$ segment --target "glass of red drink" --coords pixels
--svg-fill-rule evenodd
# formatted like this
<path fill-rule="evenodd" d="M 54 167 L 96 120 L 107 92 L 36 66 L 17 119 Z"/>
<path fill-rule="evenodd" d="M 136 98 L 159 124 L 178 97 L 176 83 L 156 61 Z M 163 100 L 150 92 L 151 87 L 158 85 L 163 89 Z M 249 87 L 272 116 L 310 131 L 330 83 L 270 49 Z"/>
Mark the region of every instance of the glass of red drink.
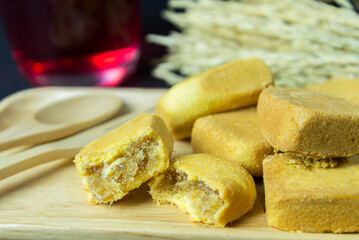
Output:
<path fill-rule="evenodd" d="M 117 86 L 130 74 L 134 72 L 139 56 L 140 34 L 140 0 L 0 0 L 0 13 L 6 34 L 12 49 L 12 56 L 17 61 L 20 72 L 35 85 L 94 86 Z"/>

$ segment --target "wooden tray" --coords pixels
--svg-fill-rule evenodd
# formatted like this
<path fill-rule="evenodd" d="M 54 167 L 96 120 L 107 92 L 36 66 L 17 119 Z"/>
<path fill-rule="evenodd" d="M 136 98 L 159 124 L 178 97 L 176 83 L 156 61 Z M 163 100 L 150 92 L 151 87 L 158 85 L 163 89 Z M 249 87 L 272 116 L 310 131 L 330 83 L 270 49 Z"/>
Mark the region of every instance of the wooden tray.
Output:
<path fill-rule="evenodd" d="M 254 207 L 250 212 L 226 228 L 209 227 L 189 221 L 188 216 L 173 205 L 158 205 L 153 202 L 148 192 L 147 184 L 143 184 L 140 188 L 133 191 L 123 199 L 111 205 L 92 205 L 88 201 L 79 176 L 71 159 L 62 159 L 29 170 L 1 181 L 0 186 L 0 239 L 99 239 L 237 239 L 359 239 L 359 234 L 315 234 L 284 232 L 268 226 L 263 208 L 264 201 L 263 186 L 261 178 L 256 179 L 258 198 Z M 136 110 L 140 109 L 138 104 L 148 105 L 155 104 L 159 96 L 163 94 L 164 90 L 124 89 L 111 89 L 108 94 L 116 94 L 122 97 L 128 109 Z M 176 141 L 175 146 L 175 155 L 187 154 L 192 152 L 190 143 L 185 141 Z M 83 91 L 87 89 L 78 89 L 75 91 Z M 3 153 L 0 160 L 5 157 Z"/>

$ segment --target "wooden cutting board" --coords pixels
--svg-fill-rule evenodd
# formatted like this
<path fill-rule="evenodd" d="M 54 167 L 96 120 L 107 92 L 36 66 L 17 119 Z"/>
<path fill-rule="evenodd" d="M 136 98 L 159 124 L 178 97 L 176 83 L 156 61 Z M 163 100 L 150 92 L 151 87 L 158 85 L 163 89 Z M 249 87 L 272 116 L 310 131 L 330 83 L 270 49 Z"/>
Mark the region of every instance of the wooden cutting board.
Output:
<path fill-rule="evenodd" d="M 147 184 L 143 184 L 140 188 L 133 191 L 123 199 L 111 205 L 92 205 L 88 201 L 79 176 L 71 159 L 61 159 L 26 171 L 11 177 L 0 182 L 0 239 L 139 239 L 328 239 L 359 239 L 359 234 L 315 234 L 284 232 L 268 226 L 263 208 L 264 204 L 263 184 L 261 178 L 256 179 L 258 198 L 253 209 L 246 215 L 225 228 L 211 227 L 189 221 L 188 216 L 173 205 L 158 205 L 153 202 L 149 194 Z M 136 111 L 146 111 L 145 106 L 154 106 L 159 96 L 163 94 L 165 90 L 145 89 L 111 89 L 108 94 L 115 94 L 123 99 L 127 110 Z M 175 141 L 174 156 L 192 153 L 190 142 L 184 141 Z M 0 160 L 6 157 L 6 153 L 0 153 Z M 85 91 L 86 89 L 77 88 L 73 91 Z"/>

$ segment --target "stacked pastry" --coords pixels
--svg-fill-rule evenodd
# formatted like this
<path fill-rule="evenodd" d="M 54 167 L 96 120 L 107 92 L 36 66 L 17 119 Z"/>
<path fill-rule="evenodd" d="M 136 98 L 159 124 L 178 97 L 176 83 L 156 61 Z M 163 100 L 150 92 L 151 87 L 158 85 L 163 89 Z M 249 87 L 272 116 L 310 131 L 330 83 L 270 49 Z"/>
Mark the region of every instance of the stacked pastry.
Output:
<path fill-rule="evenodd" d="M 273 84 L 272 73 L 264 62 L 257 58 L 235 61 L 203 73 L 174 86 L 159 100 L 156 111 L 164 120 L 176 139 L 191 138 L 193 150 L 198 153 L 207 153 L 239 163 L 243 167 L 253 176 L 262 176 L 262 161 L 267 155 L 272 153 L 272 148 L 261 134 L 258 123 L 255 105 L 262 90 Z"/>
<path fill-rule="evenodd" d="M 263 163 L 266 209 L 267 218 L 269 225 L 285 230 L 311 232 L 334 232 L 338 233 L 359 231 L 359 159 L 358 155 L 359 151 L 359 105 L 350 102 L 343 99 L 320 92 L 301 89 L 268 88 L 261 93 L 258 103 L 258 117 L 261 130 L 265 138 L 279 153 L 265 158 Z"/>
<path fill-rule="evenodd" d="M 247 108 L 257 103 L 260 92 L 273 83 L 271 71 L 264 62 L 257 58 L 250 59 L 235 61 L 193 77 L 171 88 L 159 101 L 155 112 L 163 118 L 175 138 L 182 139 L 191 137 L 194 152 L 201 153 L 178 158 L 174 161 L 169 170 L 155 178 L 150 183 L 152 196 L 158 203 L 173 203 L 189 214 L 192 220 L 223 226 L 232 221 L 239 218 L 251 209 L 256 198 L 256 191 L 252 175 L 257 176 L 262 176 L 262 159 L 273 150 L 261 135 L 258 125 L 255 108 Z"/>
<path fill-rule="evenodd" d="M 256 196 L 255 184 L 252 176 L 264 176 L 267 216 L 269 225 L 285 230 L 313 232 L 350 232 L 359 231 L 359 156 L 359 106 L 340 98 L 309 90 L 268 87 L 273 83 L 271 71 L 261 59 L 254 58 L 232 62 L 190 78 L 171 88 L 157 103 L 156 114 L 143 114 L 104 136 L 92 142 L 81 150 L 74 161 L 81 176 L 90 201 L 94 203 L 110 203 L 121 199 L 129 192 L 149 180 L 150 194 L 157 203 L 171 203 L 188 213 L 193 221 L 220 226 L 224 226 L 246 214 L 253 206 Z M 180 156 L 170 161 L 174 142 L 173 137 L 177 139 L 190 138 L 195 154 Z M 331 90 L 336 87 L 330 84 L 325 87 L 312 86 L 315 88 Z M 348 90 L 338 91 L 348 97 Z"/>
<path fill-rule="evenodd" d="M 221 124 L 222 120 L 230 122 L 238 117 L 243 118 L 242 123 L 238 123 L 238 136 L 243 129 L 246 141 L 242 141 L 240 136 L 233 138 L 227 145 L 229 154 L 207 154 L 212 152 L 182 156 L 170 161 L 173 145 L 173 136 L 178 139 L 190 137 L 194 122 L 199 118 L 207 115 L 250 106 L 257 103 L 260 92 L 273 82 L 271 71 L 264 62 L 256 58 L 234 61 L 191 78 L 173 87 L 159 100 L 156 110 L 157 115 L 151 114 L 144 114 L 130 121 L 114 131 L 94 141 L 82 149 L 80 153 L 76 156 L 75 163 L 81 176 L 90 201 L 94 203 L 110 203 L 121 199 L 129 192 L 150 179 L 150 193 L 155 201 L 162 203 L 173 203 L 189 214 L 192 220 L 219 226 L 223 226 L 241 217 L 252 208 L 256 197 L 255 183 L 250 173 L 254 175 L 262 175 L 262 159 L 273 149 L 263 140 L 257 127 L 253 127 L 255 133 L 250 133 L 252 125 L 258 126 L 255 109 L 251 108 L 228 115 L 220 115 L 218 120 L 213 119 L 212 141 L 216 137 L 217 131 L 225 131 L 226 124 Z M 197 130 L 193 143 L 198 152 L 206 152 L 203 148 L 216 145 L 200 140 L 201 136 L 205 139 L 207 135 Z M 245 154 L 241 152 L 235 155 L 233 149 L 237 143 L 241 144 Z M 204 118 L 196 126 L 207 125 L 211 128 L 211 119 Z M 226 138 L 231 138 L 231 130 L 224 134 L 219 133 L 222 137 L 222 143 L 226 144 Z"/>

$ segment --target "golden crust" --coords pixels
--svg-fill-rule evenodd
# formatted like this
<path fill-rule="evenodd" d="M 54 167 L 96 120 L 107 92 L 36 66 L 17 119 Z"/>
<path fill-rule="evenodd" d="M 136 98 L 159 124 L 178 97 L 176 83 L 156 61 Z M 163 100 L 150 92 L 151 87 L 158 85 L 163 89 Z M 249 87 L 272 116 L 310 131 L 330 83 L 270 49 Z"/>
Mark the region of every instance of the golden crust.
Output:
<path fill-rule="evenodd" d="M 257 108 L 260 127 L 265 138 L 273 147 L 282 151 L 296 153 L 316 157 L 342 157 L 354 155 L 359 153 L 359 106 L 341 98 L 314 91 L 300 89 L 278 88 L 273 88 L 264 89 L 260 95 Z"/>
<path fill-rule="evenodd" d="M 273 83 L 272 73 L 266 64 L 261 60 L 257 58 L 250 58 L 252 59 L 234 61 L 192 77 L 174 86 L 164 95 L 159 100 L 156 107 L 156 113 L 163 118 L 176 139 L 181 139 L 190 137 L 193 124 L 196 119 L 209 114 L 221 112 L 251 105 L 257 103 L 258 98 L 260 91 Z"/>
<path fill-rule="evenodd" d="M 183 210 L 189 213 L 193 221 L 199 221 L 220 226 L 225 226 L 226 224 L 239 218 L 249 211 L 253 206 L 256 196 L 256 191 L 254 181 L 251 175 L 237 163 L 223 159 L 207 154 L 193 154 L 182 156 L 174 160 L 168 170 L 152 179 L 149 183 L 151 189 L 150 193 L 156 202 L 169 203 L 173 203 Z M 185 175 L 185 182 L 182 178 L 180 184 L 173 180 L 165 182 L 173 173 L 177 174 L 176 178 L 181 175 Z M 186 184 L 186 188 L 174 187 Z M 209 209 L 206 208 L 205 204 L 211 205 Z M 196 205 L 199 202 L 204 205 Z M 208 215 L 207 211 L 212 211 Z"/>
<path fill-rule="evenodd" d="M 191 141 L 194 151 L 198 153 L 208 153 L 240 163 L 252 176 L 262 176 L 262 162 L 265 157 L 273 152 L 273 148 L 269 144 L 264 138 L 260 130 L 255 107 L 248 108 L 224 113 L 210 115 L 197 119 L 193 127 Z"/>
<path fill-rule="evenodd" d="M 120 199 L 128 193 L 129 191 L 138 187 L 144 182 L 163 171 L 169 166 L 169 157 L 171 156 L 173 147 L 173 139 L 165 124 L 161 118 L 153 114 L 142 114 L 109 133 L 93 141 L 84 147 L 76 157 L 74 161 L 78 171 L 82 178 L 85 190 L 88 192 L 89 201 L 93 203 L 109 203 Z"/>
<path fill-rule="evenodd" d="M 294 165 L 290 162 L 297 161 L 300 157 L 288 154 L 281 154 L 269 156 L 263 161 L 266 210 L 267 219 L 269 225 L 283 230 L 309 232 L 332 232 L 339 233 L 359 231 L 359 166 L 359 157 L 358 155 L 338 160 L 340 164 L 334 168 L 320 168 Z"/>

